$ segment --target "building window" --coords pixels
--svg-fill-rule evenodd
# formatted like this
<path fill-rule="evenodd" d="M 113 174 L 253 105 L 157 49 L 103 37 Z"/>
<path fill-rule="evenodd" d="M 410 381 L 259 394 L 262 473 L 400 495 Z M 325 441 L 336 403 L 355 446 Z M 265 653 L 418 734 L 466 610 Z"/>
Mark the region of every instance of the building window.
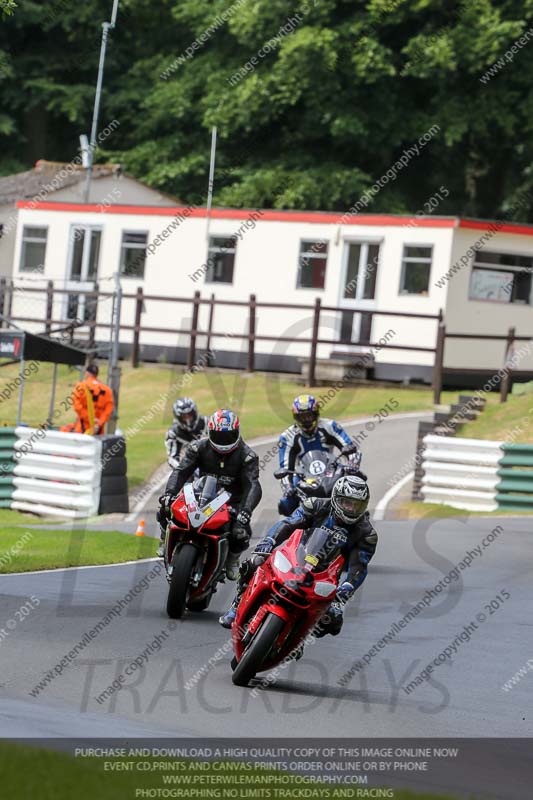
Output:
<path fill-rule="evenodd" d="M 432 246 L 423 246 L 405 245 L 403 250 L 401 279 L 400 286 L 400 294 L 419 295 L 428 295 L 429 289 L 429 283 L 432 260 Z"/>
<path fill-rule="evenodd" d="M 123 232 L 122 237 L 120 264 L 120 274 L 126 277 L 144 278 L 146 256 L 146 251 L 148 240 L 148 234 L 145 232 L 141 233 L 137 232 Z"/>
<path fill-rule="evenodd" d="M 303 288 L 324 289 L 325 285 L 325 280 L 328 250 L 328 242 L 321 240 L 317 241 L 305 240 L 300 242 L 300 250 L 297 283 L 297 288 Z"/>
<path fill-rule="evenodd" d="M 97 279 L 100 252 L 101 234 L 101 229 L 84 226 L 77 226 L 72 229 L 71 253 L 70 262 L 69 279 L 73 281 L 93 281 Z"/>
<path fill-rule="evenodd" d="M 533 273 L 533 258 L 519 255 L 491 252 L 477 251 L 472 269 L 469 299 L 483 301 L 529 305 L 533 305 L 532 277 Z"/>
<path fill-rule="evenodd" d="M 231 237 L 210 237 L 207 263 L 206 282 L 211 283 L 226 283 L 231 284 L 233 281 L 233 277 L 237 242 L 235 238 Z"/>
<path fill-rule="evenodd" d="M 20 266 L 20 271 L 44 273 L 44 269 L 47 239 L 47 227 L 36 227 L 24 226 L 23 230 Z"/>
<path fill-rule="evenodd" d="M 346 276 L 343 292 L 343 298 L 349 300 L 373 300 L 375 296 L 376 284 L 380 253 L 380 243 L 359 243 L 349 242 L 348 246 Z"/>

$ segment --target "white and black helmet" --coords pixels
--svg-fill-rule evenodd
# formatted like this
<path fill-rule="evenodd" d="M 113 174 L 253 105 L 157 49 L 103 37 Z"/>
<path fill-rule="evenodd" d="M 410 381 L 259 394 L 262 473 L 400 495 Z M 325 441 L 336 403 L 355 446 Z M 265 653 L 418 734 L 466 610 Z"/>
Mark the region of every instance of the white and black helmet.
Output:
<path fill-rule="evenodd" d="M 335 517 L 346 524 L 352 524 L 358 521 L 366 512 L 369 504 L 370 495 L 368 486 L 365 480 L 355 475 L 347 475 L 338 479 L 333 486 L 331 498 L 332 509 Z"/>
<path fill-rule="evenodd" d="M 182 398 L 178 398 L 173 405 L 173 414 L 180 428 L 187 431 L 192 431 L 197 423 L 198 417 L 198 410 L 195 402 L 189 397 Z"/>

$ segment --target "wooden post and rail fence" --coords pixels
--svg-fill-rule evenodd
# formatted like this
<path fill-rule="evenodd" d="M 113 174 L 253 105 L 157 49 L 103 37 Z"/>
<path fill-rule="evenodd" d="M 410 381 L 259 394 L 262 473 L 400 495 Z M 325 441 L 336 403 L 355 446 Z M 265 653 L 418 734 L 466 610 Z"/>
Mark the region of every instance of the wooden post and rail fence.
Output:
<path fill-rule="evenodd" d="M 308 382 L 311 387 L 317 384 L 318 345 L 347 346 L 359 345 L 367 350 L 384 349 L 424 352 L 433 354 L 432 388 L 435 405 L 440 403 L 444 374 L 449 376 L 466 370 L 444 366 L 446 341 L 455 339 L 506 342 L 505 357 L 501 370 L 500 389 L 501 402 L 506 402 L 511 384 L 512 369 L 511 356 L 516 342 L 529 341 L 532 337 L 516 336 L 515 328 L 509 328 L 507 335 L 448 332 L 441 311 L 437 314 L 424 314 L 393 311 L 353 309 L 322 305 L 321 299 L 317 297 L 313 305 L 305 304 L 259 302 L 254 293 L 246 300 L 237 301 L 217 299 L 213 293 L 208 299 L 197 290 L 192 297 L 177 297 L 144 294 L 142 287 L 138 287 L 135 293 L 122 293 L 123 300 L 134 300 L 133 324 L 121 323 L 121 331 L 132 331 L 130 358 L 133 368 L 139 364 L 142 333 L 188 335 L 189 341 L 186 365 L 190 371 L 196 362 L 197 341 L 199 336 L 206 336 L 206 350 L 209 357 L 212 339 L 225 337 L 229 334 L 213 330 L 216 307 L 229 306 L 247 312 L 247 332 L 240 334 L 231 334 L 231 338 L 243 340 L 247 343 L 246 371 L 255 372 L 258 342 L 296 342 L 309 345 L 309 359 Z M 72 342 L 76 328 L 87 329 L 86 348 L 88 352 L 96 348 L 96 329 L 110 329 L 110 323 L 97 319 L 100 301 L 114 297 L 112 293 L 100 291 L 97 283 L 93 290 L 57 288 L 50 279 L 44 287 L 17 287 L 10 279 L 0 278 L 0 328 L 7 327 L 8 320 L 18 325 L 28 323 L 42 325 L 42 335 L 52 335 L 59 330 L 67 334 Z M 342 313 L 347 311 L 371 318 L 378 316 L 435 321 L 436 327 L 434 346 L 398 344 L 380 341 L 374 342 L 362 340 L 355 342 L 319 337 L 322 312 Z M 298 310 L 312 318 L 311 336 L 302 338 L 261 334 L 257 333 L 257 313 L 259 309 Z M 141 324 L 146 301 L 153 302 L 173 302 L 191 308 L 191 324 L 187 329 L 149 326 Z M 45 294 L 45 317 L 12 316 L 13 298 L 17 291 L 28 295 Z M 54 298 L 74 295 L 85 298 L 84 315 L 83 320 L 53 319 Z M 207 330 L 199 330 L 200 308 L 208 305 L 209 311 Z M 364 362 L 364 355 L 353 353 L 353 362 Z M 489 370 L 472 368 L 472 374 L 486 374 Z"/>

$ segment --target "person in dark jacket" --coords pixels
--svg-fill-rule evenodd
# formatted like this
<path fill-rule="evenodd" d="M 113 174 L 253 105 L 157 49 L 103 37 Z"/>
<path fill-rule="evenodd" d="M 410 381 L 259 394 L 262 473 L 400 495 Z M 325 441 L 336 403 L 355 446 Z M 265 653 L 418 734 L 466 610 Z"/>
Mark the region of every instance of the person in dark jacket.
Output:
<path fill-rule="evenodd" d="M 347 574 L 337 590 L 336 597 L 327 612 L 328 623 L 320 626 L 314 635 L 339 634 L 343 623 L 343 607 L 351 598 L 366 578 L 368 565 L 375 552 L 378 538 L 368 514 L 369 490 L 366 481 L 354 474 L 340 477 L 334 485 L 330 499 L 306 498 L 293 514 L 275 523 L 255 548 L 252 558 L 242 563 L 236 595 L 229 610 L 218 620 L 223 627 L 230 628 L 233 623 L 241 596 L 258 566 L 264 562 L 273 549 L 284 543 L 295 530 L 320 527 L 335 530 L 341 529 L 347 536 L 348 541 L 343 551 Z"/>
<path fill-rule="evenodd" d="M 178 469 L 174 470 L 168 480 L 165 492 L 160 499 L 160 508 L 157 516 L 161 529 L 163 542 L 171 505 L 185 484 L 197 469 L 201 475 L 209 474 L 217 477 L 220 483 L 230 494 L 234 515 L 229 542 L 230 550 L 226 564 L 226 574 L 229 580 L 236 580 L 239 574 L 239 556 L 248 546 L 251 536 L 250 523 L 253 511 L 262 498 L 262 491 L 259 479 L 259 464 L 258 455 L 241 439 L 239 419 L 236 414 L 230 410 L 222 409 L 214 412 L 208 423 L 207 437 L 192 442 L 187 448 L 180 462 Z"/>
<path fill-rule="evenodd" d="M 173 469 L 178 469 L 180 457 L 189 443 L 206 435 L 207 431 L 208 417 L 199 415 L 196 404 L 192 398 L 186 397 L 177 399 L 173 406 L 174 421 L 165 435 L 165 442 L 169 466 Z"/>

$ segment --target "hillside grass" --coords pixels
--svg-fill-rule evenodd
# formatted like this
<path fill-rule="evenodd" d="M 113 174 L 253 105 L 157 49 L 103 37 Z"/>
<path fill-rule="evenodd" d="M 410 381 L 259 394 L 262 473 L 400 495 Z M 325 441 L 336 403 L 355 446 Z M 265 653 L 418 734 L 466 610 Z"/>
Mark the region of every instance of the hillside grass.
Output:
<path fill-rule="evenodd" d="M 327 398 L 330 387 L 319 387 L 312 390 L 293 380 L 273 374 L 206 370 L 188 378 L 182 368 L 147 363 L 135 369 L 123 362 L 119 409 L 119 426 L 127 435 L 128 474 L 130 489 L 140 485 L 165 460 L 164 435 L 172 420 L 172 404 L 179 395 L 190 395 L 197 401 L 201 413 L 210 414 L 218 407 L 231 407 L 240 415 L 243 435 L 249 438 L 278 433 L 291 423 L 290 407 L 295 396 L 310 391 L 318 398 L 326 398 L 323 415 L 342 419 L 375 415 L 392 399 L 398 402 L 395 414 L 433 409 L 431 388 L 368 385 L 331 390 L 334 399 Z M 51 365 L 44 364 L 24 382 L 23 423 L 34 426 L 44 423 L 48 414 L 52 369 Z M 55 424 L 60 425 L 75 421 L 74 413 L 62 407 L 79 378 L 79 371 L 66 367 L 60 367 L 55 407 Z M 14 424 L 17 410 L 17 390 L 9 398 L 0 402 L 0 425 Z M 0 389 L 17 376 L 17 367 L 13 365 L 0 368 Z M 457 392 L 444 392 L 442 402 L 454 402 Z M 151 405 L 159 401 L 160 408 L 150 413 Z M 106 381 L 106 370 L 102 366 L 101 379 Z"/>
<path fill-rule="evenodd" d="M 493 512 L 483 511 L 468 511 L 463 509 L 459 509 L 445 504 L 427 503 L 419 501 L 405 501 L 400 504 L 394 512 L 395 519 L 400 520 L 408 520 L 428 518 L 479 517 L 499 517 L 530 516 L 533 512 L 527 511 L 510 510 L 510 511 L 497 510 Z"/>
<path fill-rule="evenodd" d="M 507 402 L 502 404 L 497 396 L 490 396 L 484 411 L 478 416 L 477 420 L 468 423 L 463 426 L 458 434 L 461 438 L 469 438 L 502 441 L 506 441 L 510 443 L 526 443 L 533 444 L 533 393 L 522 396 L 509 395 Z"/>

